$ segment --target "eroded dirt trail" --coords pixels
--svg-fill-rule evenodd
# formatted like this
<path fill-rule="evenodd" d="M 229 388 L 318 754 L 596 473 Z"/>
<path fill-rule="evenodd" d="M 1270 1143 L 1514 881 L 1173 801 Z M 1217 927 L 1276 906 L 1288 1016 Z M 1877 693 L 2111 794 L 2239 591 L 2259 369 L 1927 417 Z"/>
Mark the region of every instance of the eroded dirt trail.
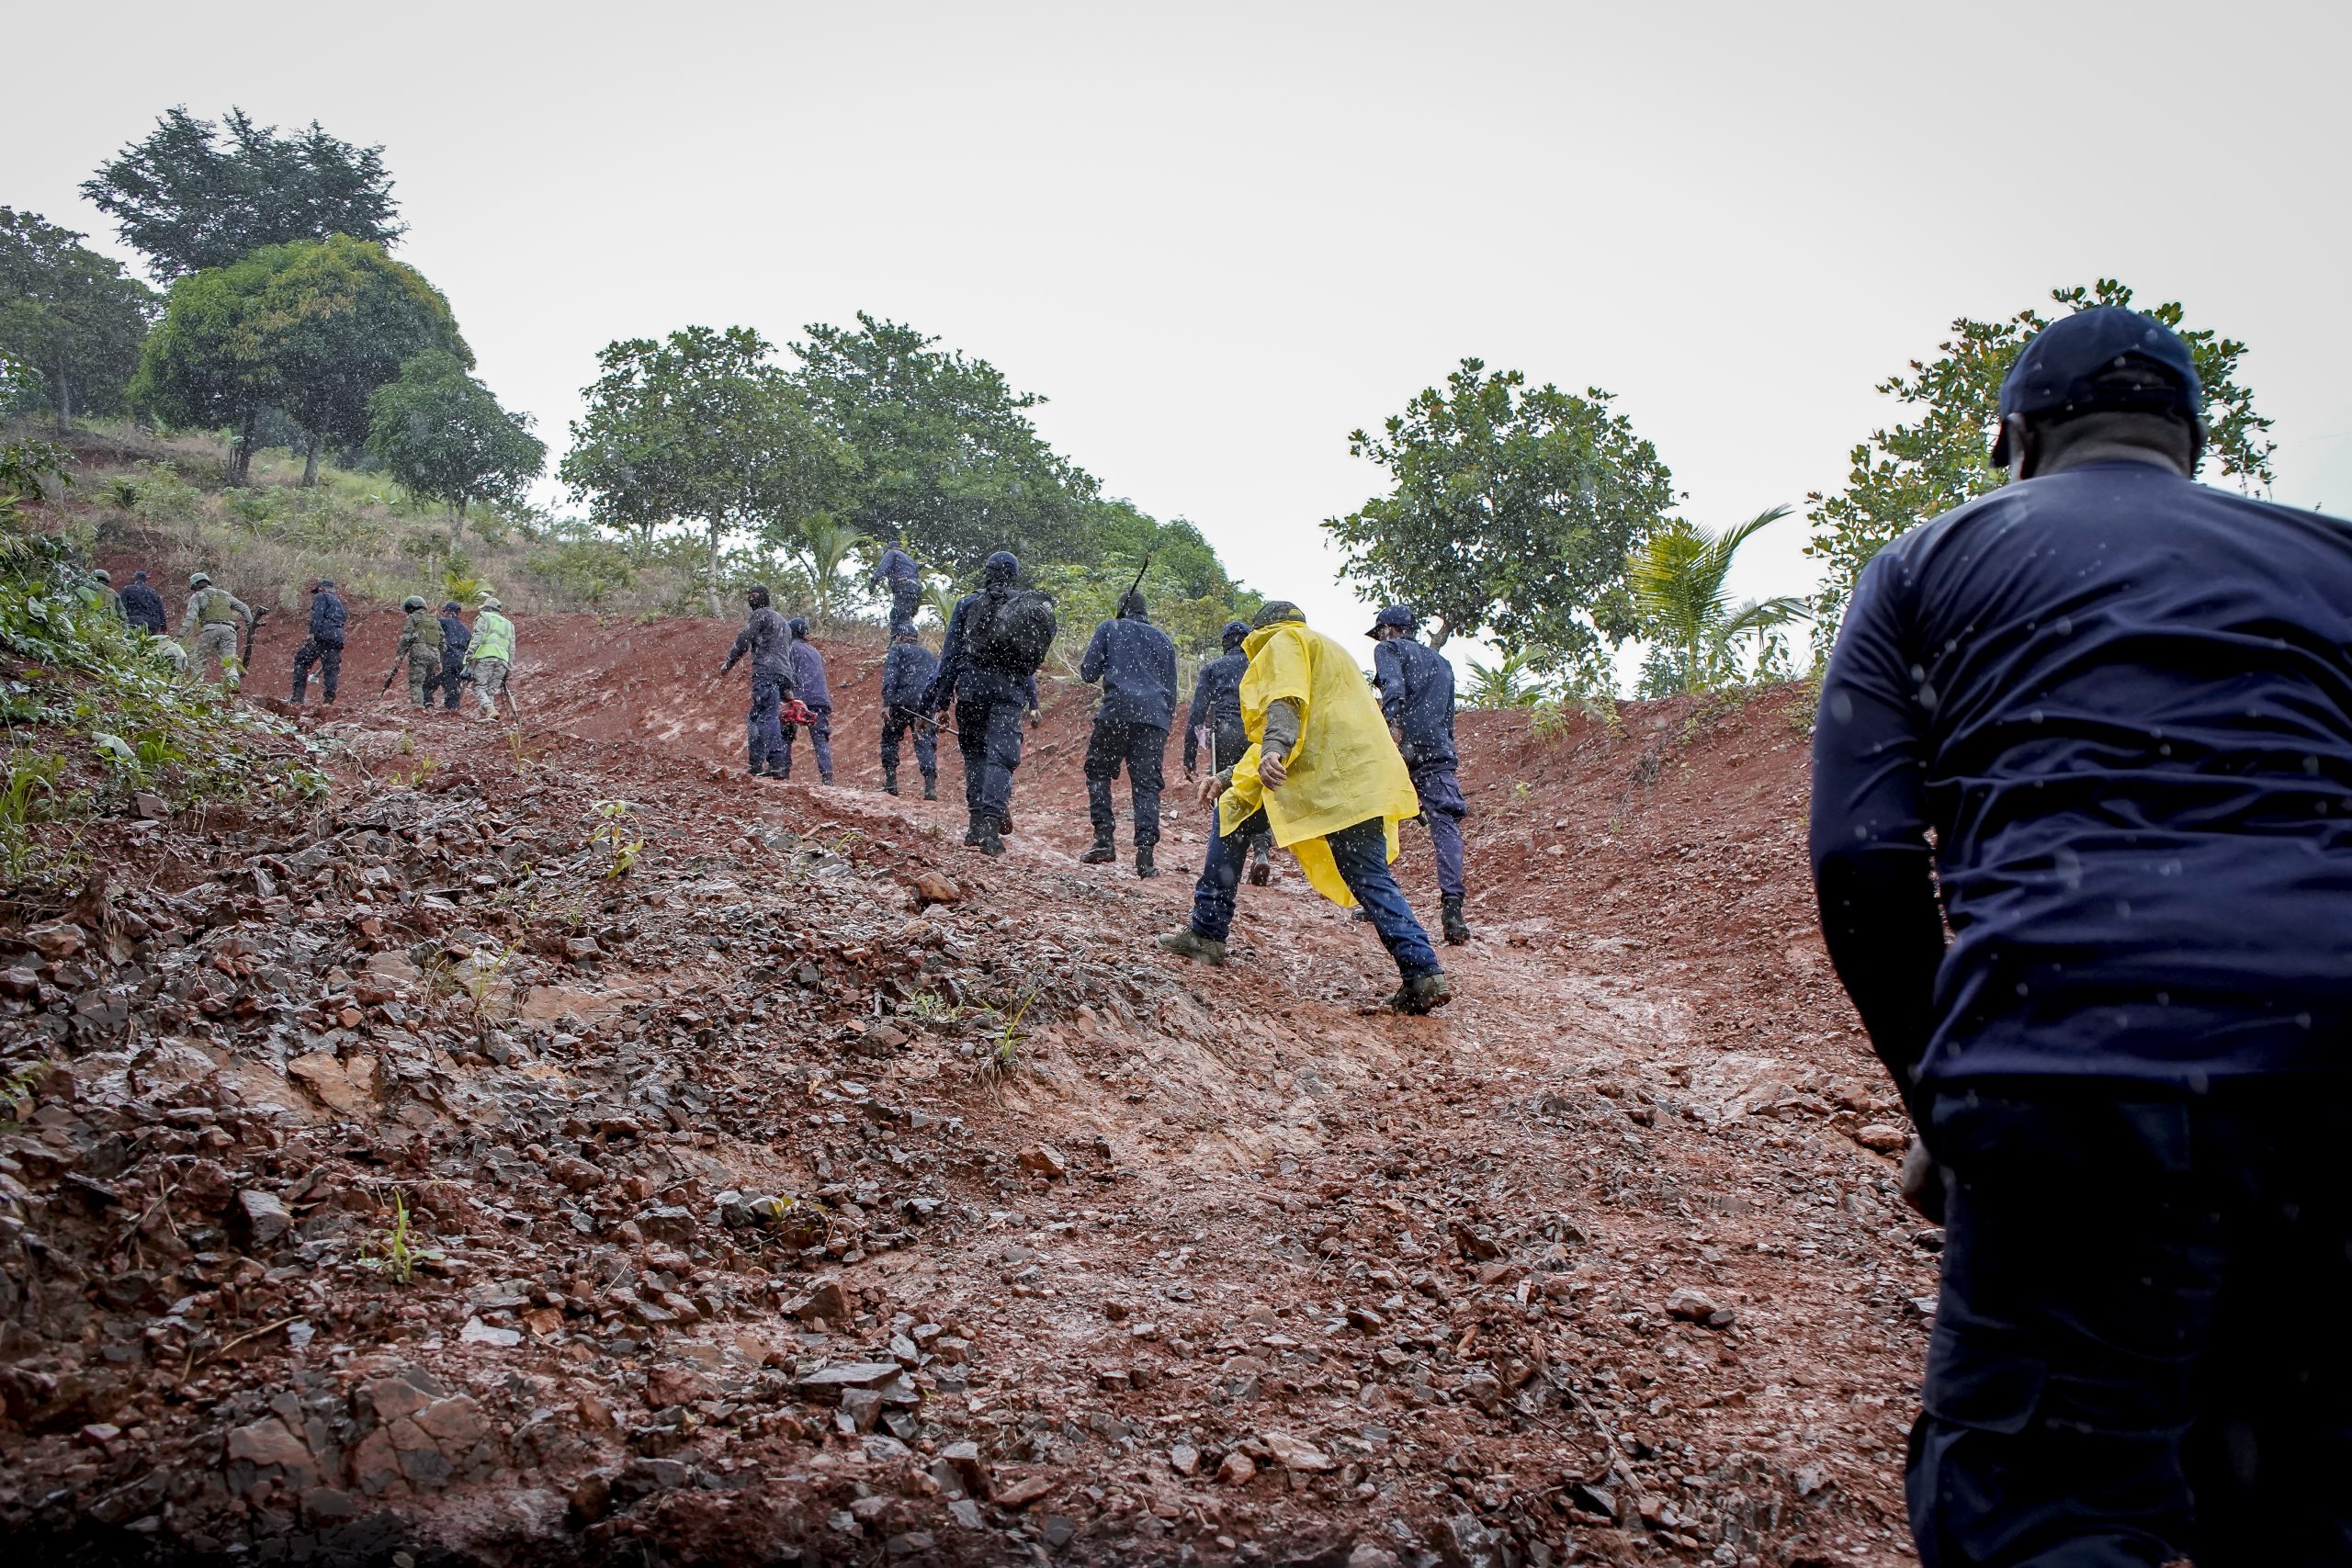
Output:
<path fill-rule="evenodd" d="M 526 635 L 524 734 L 369 706 L 334 724 L 357 758 L 345 798 L 313 823 L 226 827 L 160 852 L 153 886 L 115 898 L 152 935 L 127 960 L 137 1021 L 83 1032 L 69 1001 L 61 1060 L 8 1172 L 44 1245 L 13 1305 L 9 1519 L 93 1551 L 136 1543 L 192 1559 L 242 1541 L 322 1562 L 444 1551 L 483 1561 L 1562 1562 L 1890 1562 L 1903 1558 L 1897 1455 L 1911 1414 L 1934 1259 L 1891 1188 L 1902 1122 L 1814 942 L 1802 874 L 1802 697 L 1780 692 L 1716 713 L 1657 705 L 1538 740 L 1520 715 L 1466 721 L 1475 942 L 1445 953 L 1460 1000 L 1429 1021 L 1371 1011 L 1395 978 L 1374 937 L 1287 875 L 1243 893 L 1231 965 L 1197 969 L 1151 947 L 1187 909 L 1204 810 L 1172 808 L 1160 879 L 1083 865 L 1082 694 L 1057 689 L 1018 783 L 1012 853 L 996 863 L 959 848 L 960 807 L 875 795 L 871 651 L 835 650 L 840 789 L 753 784 L 738 773 L 741 692 L 701 681 L 725 647 L 707 623 L 615 629 L 581 623 Z M 367 1264 L 395 1191 L 442 1255 L 403 1288 Z M 595 801 L 628 799 L 641 856 L 614 877 Z M 1408 829 L 1407 890 L 1433 905 L 1424 842 Z M 910 885 L 927 871 L 954 879 L 956 899 L 917 911 Z M 91 1160 L 108 1136 L 150 1151 Z"/>

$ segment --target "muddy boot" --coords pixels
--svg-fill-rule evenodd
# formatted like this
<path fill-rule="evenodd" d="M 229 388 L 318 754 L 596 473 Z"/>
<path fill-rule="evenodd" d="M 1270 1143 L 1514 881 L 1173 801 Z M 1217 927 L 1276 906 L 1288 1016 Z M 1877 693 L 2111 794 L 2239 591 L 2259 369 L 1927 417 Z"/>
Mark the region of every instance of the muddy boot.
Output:
<path fill-rule="evenodd" d="M 989 855 L 1002 855 L 1006 851 L 999 831 L 997 821 L 991 815 L 984 812 L 975 817 L 973 832 L 977 836 L 967 840 Z"/>
<path fill-rule="evenodd" d="M 1152 846 L 1140 846 L 1136 849 L 1135 860 L 1136 874 L 1140 878 L 1148 879 L 1156 877 L 1159 874 L 1154 860 L 1154 850 Z"/>
<path fill-rule="evenodd" d="M 894 796 L 899 795 L 896 769 L 885 769 L 882 791 Z"/>
<path fill-rule="evenodd" d="M 832 774 L 829 773 L 822 773 L 820 776 L 820 786 L 831 787 L 834 782 Z"/>
<path fill-rule="evenodd" d="M 1410 1015 L 1424 1015 L 1443 1006 L 1453 998 L 1446 975 L 1438 973 L 1410 978 L 1387 998 L 1387 1006 L 1396 1012 Z"/>
<path fill-rule="evenodd" d="M 1188 923 L 1158 938 L 1158 945 L 1163 950 L 1174 954 L 1213 965 L 1223 964 L 1227 955 L 1226 942 L 1201 936 Z"/>
<path fill-rule="evenodd" d="M 1272 881 L 1272 868 L 1269 853 L 1264 845 L 1261 844 L 1257 849 L 1248 872 L 1248 881 L 1251 886 L 1265 886 Z"/>
<path fill-rule="evenodd" d="M 1472 934 L 1463 916 L 1464 896 L 1449 895 L 1442 897 L 1443 940 L 1449 944 L 1458 945 L 1469 942 Z"/>
<path fill-rule="evenodd" d="M 998 815 L 995 825 L 999 835 L 1002 837 L 1010 837 L 1014 835 L 1014 823 L 1008 810 Z"/>
<path fill-rule="evenodd" d="M 935 801 L 937 797 L 935 773 L 925 773 L 922 798 L 926 801 Z"/>
<path fill-rule="evenodd" d="M 1098 829 L 1093 844 L 1079 857 L 1082 863 L 1094 864 L 1110 863 L 1115 861 L 1116 853 L 1112 831 L 1105 829 Z"/>
<path fill-rule="evenodd" d="M 962 841 L 966 847 L 978 847 L 980 842 L 980 833 L 984 817 L 982 813 L 975 812 L 970 815 L 969 825 Z"/>

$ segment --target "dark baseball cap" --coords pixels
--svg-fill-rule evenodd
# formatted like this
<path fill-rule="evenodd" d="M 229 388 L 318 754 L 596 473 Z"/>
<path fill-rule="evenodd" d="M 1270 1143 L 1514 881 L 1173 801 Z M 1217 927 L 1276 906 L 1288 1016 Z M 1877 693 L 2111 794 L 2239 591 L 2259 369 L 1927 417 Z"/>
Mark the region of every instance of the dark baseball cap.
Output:
<path fill-rule="evenodd" d="M 1366 635 L 1376 639 L 1383 629 L 1392 627 L 1410 630 L 1418 625 L 1418 615 L 1408 606 L 1392 604 L 1382 608 L 1377 614 L 1373 626 Z"/>
<path fill-rule="evenodd" d="M 2008 417 L 2015 413 L 2029 418 L 2105 410 L 2183 414 L 2195 422 L 2201 412 L 2202 389 L 2188 346 L 2175 332 L 2153 317 L 2120 307 L 2106 306 L 2080 311 L 2048 324 L 2024 346 L 2002 384 L 1998 404 L 1999 429 L 1991 458 L 1997 467 L 2008 464 Z M 2100 381 L 2104 372 L 2135 363 L 2160 372 L 2162 384 L 2132 389 Z"/>

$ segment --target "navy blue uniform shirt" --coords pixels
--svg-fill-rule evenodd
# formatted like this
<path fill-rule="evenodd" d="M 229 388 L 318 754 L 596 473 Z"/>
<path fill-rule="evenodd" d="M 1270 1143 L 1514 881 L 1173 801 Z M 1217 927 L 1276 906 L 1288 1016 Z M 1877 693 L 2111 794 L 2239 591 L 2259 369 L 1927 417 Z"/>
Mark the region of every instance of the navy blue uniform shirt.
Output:
<path fill-rule="evenodd" d="M 470 640 L 470 633 L 466 624 L 457 615 L 445 615 L 438 617 L 443 630 L 443 656 L 445 663 L 455 665 L 462 661 L 462 657 Z"/>
<path fill-rule="evenodd" d="M 1243 724 L 1238 689 L 1249 665 L 1249 656 L 1237 649 L 1204 664 L 1197 673 L 1195 686 L 1184 716 L 1184 765 L 1188 771 L 1197 766 L 1197 729 L 1205 724 L 1214 737 L 1218 733 L 1241 731 Z"/>
<path fill-rule="evenodd" d="M 830 711 L 831 707 L 825 662 L 820 652 L 806 640 L 793 639 L 789 649 L 796 694 L 806 705 L 814 710 Z"/>
<path fill-rule="evenodd" d="M 939 670 L 922 705 L 929 712 L 939 712 L 959 700 L 969 703 L 987 702 L 1019 703 L 1033 710 L 1038 707 L 1035 675 L 1019 680 L 969 660 L 965 640 L 971 615 L 986 590 L 963 595 L 955 606 L 946 629 Z"/>
<path fill-rule="evenodd" d="M 308 631 L 311 638 L 322 647 L 341 647 L 345 645 L 347 621 L 346 608 L 333 590 L 322 590 L 312 595 L 309 610 Z"/>
<path fill-rule="evenodd" d="M 1401 752 L 1410 767 L 1455 766 L 1458 761 L 1454 738 L 1454 680 L 1452 665 L 1441 652 L 1409 637 L 1396 636 L 1374 644 L 1374 680 L 1379 688 L 1384 716 L 1402 732 Z"/>
<path fill-rule="evenodd" d="M 887 707 L 927 717 L 921 705 L 924 695 L 938 669 L 937 658 L 919 642 L 892 642 L 886 658 L 882 682 L 882 697 Z"/>
<path fill-rule="evenodd" d="M 1082 656 L 1078 674 L 1083 682 L 1102 682 L 1102 694 L 1096 716 L 1113 722 L 1167 730 L 1174 716 L 1177 668 L 1174 646 L 1167 634 L 1139 616 L 1106 620 L 1097 626 Z"/>
<path fill-rule="evenodd" d="M 2337 520 L 2204 487 L 2154 465 L 2099 462 L 2016 483 L 1909 533 L 1883 549 L 1862 574 L 1826 675 L 1815 738 L 1811 844 L 1831 953 L 1891 1066 L 1921 1068 L 1913 1087 L 2013 1075 L 2080 1075 L 2195 1086 L 2216 1075 L 2346 1067 L 2352 1017 L 2352 529 Z M 1938 885 L 1952 942 L 1939 953 L 1932 897 Z M 1917 1004 L 1871 988 L 1907 973 Z"/>
<path fill-rule="evenodd" d="M 787 649 L 791 640 L 784 618 L 767 604 L 750 609 L 744 626 L 732 646 L 722 671 L 730 670 L 738 660 L 750 654 L 754 677 L 782 682 L 786 697 L 793 694 L 793 662 Z"/>

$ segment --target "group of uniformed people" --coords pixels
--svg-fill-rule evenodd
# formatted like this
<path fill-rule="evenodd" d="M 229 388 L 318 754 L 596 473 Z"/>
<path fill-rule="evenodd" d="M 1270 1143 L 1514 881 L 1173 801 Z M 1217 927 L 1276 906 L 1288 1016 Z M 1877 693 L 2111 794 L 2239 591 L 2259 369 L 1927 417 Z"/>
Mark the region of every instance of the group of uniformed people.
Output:
<path fill-rule="evenodd" d="M 1202 666 L 1182 716 L 1185 777 L 1197 780 L 1204 750 L 1211 774 L 1203 799 L 1222 801 L 1189 926 L 1162 942 L 1172 953 L 1221 964 L 1238 881 L 1270 882 L 1272 848 L 1289 848 L 1310 884 L 1371 921 L 1398 964 L 1402 983 L 1391 1004 L 1417 1013 L 1443 1004 L 1451 993 L 1433 950 L 1388 871 L 1399 823 L 1419 818 L 1431 835 L 1447 942 L 1468 942 L 1461 820 L 1467 811 L 1457 780 L 1452 665 L 1416 636 L 1418 617 L 1401 605 L 1382 610 L 1374 626 L 1375 677 L 1369 687 L 1347 650 L 1306 628 L 1295 606 L 1274 604 L 1252 626 L 1237 620 L 1224 627 L 1221 656 Z M 964 764 L 968 846 L 1002 854 L 1024 728 L 1040 720 L 1036 681 L 976 651 L 980 632 L 1018 594 L 1019 562 L 1007 551 L 987 558 L 979 587 L 954 605 L 937 658 L 923 646 L 912 620 L 922 591 L 914 558 L 894 545 L 867 581 L 892 592 L 890 643 L 882 671 L 881 788 L 896 795 L 905 738 L 911 730 L 926 800 L 937 798 L 936 731 L 951 724 Z M 1166 750 L 1177 716 L 1178 657 L 1172 638 L 1150 621 L 1144 594 L 1132 588 L 1092 633 L 1078 663 L 1079 679 L 1101 686 L 1083 763 L 1093 841 L 1079 859 L 1106 864 L 1117 860 L 1114 783 L 1127 776 L 1136 874 L 1156 877 Z M 833 782 L 825 735 L 831 708 L 822 657 L 808 642 L 806 623 L 779 617 L 764 584 L 748 589 L 746 620 L 719 673 L 752 659 L 752 701 L 746 722 L 749 771 L 755 777 L 788 777 L 792 728 L 810 727 L 823 784 Z"/>

